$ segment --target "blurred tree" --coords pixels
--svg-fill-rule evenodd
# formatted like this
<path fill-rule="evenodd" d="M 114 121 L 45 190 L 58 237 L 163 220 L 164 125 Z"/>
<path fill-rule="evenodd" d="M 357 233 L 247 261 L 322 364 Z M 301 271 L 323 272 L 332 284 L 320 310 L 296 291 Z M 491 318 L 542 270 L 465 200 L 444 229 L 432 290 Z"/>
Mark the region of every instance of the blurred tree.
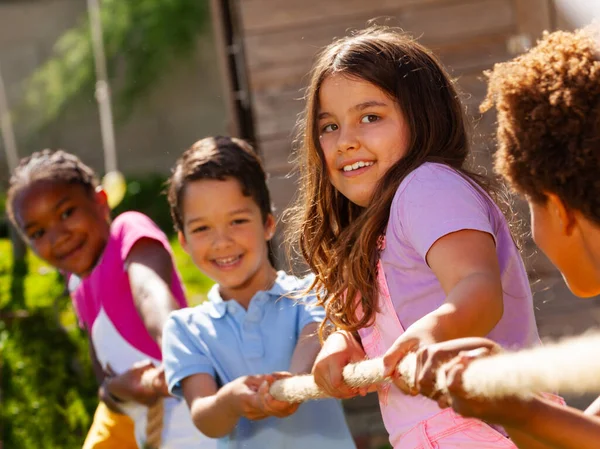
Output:
<path fill-rule="evenodd" d="M 172 60 L 190 55 L 196 47 L 197 38 L 206 25 L 210 15 L 208 0 L 102 0 L 100 10 L 108 72 L 111 82 L 117 118 L 126 119 L 134 105 L 167 70 Z M 16 111 L 18 117 L 25 113 L 35 127 L 43 127 L 57 118 L 73 100 L 82 96 L 93 96 L 96 82 L 89 20 L 86 15 L 77 26 L 64 33 L 55 44 L 53 57 L 40 67 L 27 82 L 23 105 Z"/>

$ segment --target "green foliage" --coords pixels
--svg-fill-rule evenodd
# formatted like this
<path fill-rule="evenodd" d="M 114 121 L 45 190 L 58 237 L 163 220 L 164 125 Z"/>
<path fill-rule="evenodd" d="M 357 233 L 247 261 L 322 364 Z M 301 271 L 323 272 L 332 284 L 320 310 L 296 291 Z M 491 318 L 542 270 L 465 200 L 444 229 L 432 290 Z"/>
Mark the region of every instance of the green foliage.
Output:
<path fill-rule="evenodd" d="M 155 174 L 151 174 L 140 178 L 129 178 L 127 184 L 127 188 L 125 196 L 122 201 L 113 211 L 113 217 L 125 211 L 132 210 L 141 212 L 147 215 L 154 220 L 161 229 L 168 235 L 172 235 L 174 229 L 170 215 L 168 203 L 164 194 L 166 178 L 164 175 Z"/>
<path fill-rule="evenodd" d="M 2 439 L 5 447 L 13 449 L 55 448 L 73 449 L 80 448 L 90 424 L 93 411 L 97 403 L 96 396 L 97 387 L 92 371 L 85 338 L 76 329 L 69 332 L 59 325 L 51 308 L 39 308 L 24 318 L 9 320 L 0 320 L 0 353 L 2 354 L 0 384 L 4 401 L 0 409 L 0 419 L 4 424 Z M 62 307 L 68 300 L 63 297 Z"/>
<path fill-rule="evenodd" d="M 195 47 L 197 37 L 204 27 L 209 16 L 207 0 L 101 0 L 101 19 L 109 77 L 115 93 L 117 112 L 122 118 L 126 118 L 133 106 L 165 72 L 172 60 L 190 55 Z M 54 56 L 36 71 L 27 84 L 24 107 L 19 112 L 30 120 L 34 117 L 35 126 L 44 126 L 56 119 L 72 101 L 80 95 L 92 98 L 96 80 L 89 22 L 86 16 L 78 25 L 61 36 L 54 48 Z"/>
<path fill-rule="evenodd" d="M 15 264 L 12 259 L 11 245 L 9 240 L 4 239 L 0 241 L 0 310 L 18 310 L 22 309 L 35 310 L 54 306 L 55 299 L 60 297 L 63 293 L 63 288 L 58 271 L 38 258 L 29 250 L 24 262 Z"/>

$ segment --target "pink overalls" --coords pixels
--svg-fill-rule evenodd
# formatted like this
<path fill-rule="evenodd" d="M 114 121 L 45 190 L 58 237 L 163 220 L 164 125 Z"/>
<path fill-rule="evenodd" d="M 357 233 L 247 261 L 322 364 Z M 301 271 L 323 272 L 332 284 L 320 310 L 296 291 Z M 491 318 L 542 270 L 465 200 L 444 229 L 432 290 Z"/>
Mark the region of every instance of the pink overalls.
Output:
<path fill-rule="evenodd" d="M 436 402 L 422 396 L 411 396 L 403 394 L 400 390 L 391 384 L 385 384 L 378 392 L 381 411 L 385 426 L 390 436 L 390 441 L 394 449 L 454 449 L 517 448 L 510 439 L 492 427 L 479 420 L 462 417 L 450 409 L 441 410 Z M 378 280 L 379 292 L 378 311 L 373 326 L 358 330 L 365 352 L 369 358 L 381 357 L 404 331 L 392 304 L 382 264 L 378 262 Z"/>

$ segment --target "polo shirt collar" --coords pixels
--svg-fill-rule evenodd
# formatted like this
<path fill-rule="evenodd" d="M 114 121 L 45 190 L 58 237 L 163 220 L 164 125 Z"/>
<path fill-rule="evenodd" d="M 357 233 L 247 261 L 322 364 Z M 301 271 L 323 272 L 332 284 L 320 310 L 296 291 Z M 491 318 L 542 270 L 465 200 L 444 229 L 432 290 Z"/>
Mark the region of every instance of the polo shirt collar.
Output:
<path fill-rule="evenodd" d="M 294 291 L 297 287 L 296 279 L 292 276 L 288 276 L 284 271 L 278 271 L 276 279 L 271 289 L 266 292 L 259 291 L 253 298 L 262 293 L 265 293 L 277 299 L 286 294 Z M 209 313 L 212 318 L 219 319 L 223 317 L 227 312 L 228 308 L 227 303 L 233 300 L 223 300 L 219 291 L 219 285 L 215 284 L 210 289 L 207 296 L 210 303 Z"/>

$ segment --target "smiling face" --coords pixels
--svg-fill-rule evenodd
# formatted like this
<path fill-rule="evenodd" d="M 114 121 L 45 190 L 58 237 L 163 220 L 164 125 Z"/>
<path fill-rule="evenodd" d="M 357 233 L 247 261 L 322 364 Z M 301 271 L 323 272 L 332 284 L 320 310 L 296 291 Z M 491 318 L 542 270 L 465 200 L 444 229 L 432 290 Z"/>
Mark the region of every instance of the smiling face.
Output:
<path fill-rule="evenodd" d="M 241 302 L 249 301 L 256 292 L 269 287 L 275 276 L 275 271 L 269 260 L 267 242 L 274 236 L 275 222 L 272 215 L 268 215 L 265 223 L 262 217 L 261 210 L 251 196 L 244 196 L 239 182 L 231 177 L 224 180 L 204 179 L 190 182 L 186 185 L 182 201 L 183 231 L 179 233 L 180 242 L 200 270 L 220 285 L 220 295 L 225 299 L 235 299 Z"/>
<path fill-rule="evenodd" d="M 322 84 L 319 93 L 318 129 L 320 145 L 322 149 L 330 181 L 337 190 L 352 202 L 363 207 L 368 205 L 378 182 L 393 165 L 406 155 L 410 142 L 410 131 L 399 105 L 382 90 L 373 84 L 363 80 L 336 74 L 326 78 Z"/>
<path fill-rule="evenodd" d="M 14 198 L 13 205 L 15 219 L 31 248 L 43 259 L 58 269 L 81 276 L 86 276 L 91 272 L 103 252 L 110 233 L 109 210 L 104 192 L 90 192 L 79 184 L 51 181 L 37 181 L 21 190 Z"/>

